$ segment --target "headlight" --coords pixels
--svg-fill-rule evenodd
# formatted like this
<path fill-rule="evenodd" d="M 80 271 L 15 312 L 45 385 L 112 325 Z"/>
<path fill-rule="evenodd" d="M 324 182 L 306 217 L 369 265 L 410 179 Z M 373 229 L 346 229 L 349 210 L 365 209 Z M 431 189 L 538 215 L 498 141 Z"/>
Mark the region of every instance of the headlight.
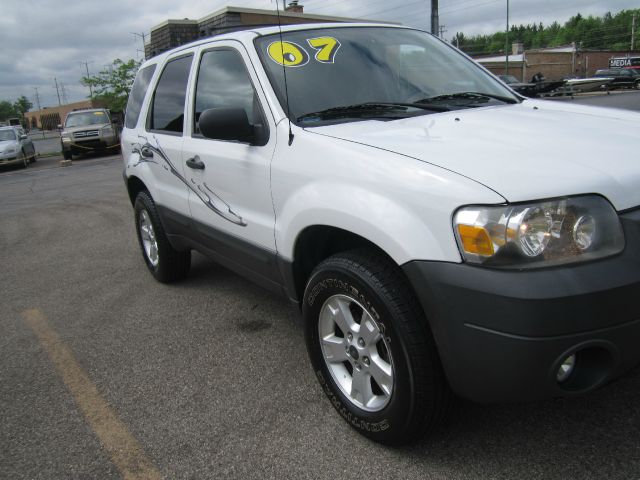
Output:
<path fill-rule="evenodd" d="M 64 140 L 70 140 L 70 134 L 68 133 L 62 133 L 61 135 L 61 139 Z"/>
<path fill-rule="evenodd" d="M 3 153 L 6 154 L 12 154 L 17 152 L 17 151 L 15 147 L 8 147 L 10 148 L 6 148 Z"/>
<path fill-rule="evenodd" d="M 105 136 L 109 136 L 113 135 L 113 128 L 110 126 L 106 126 L 108 127 L 103 127 L 101 130 L 101 134 Z"/>
<path fill-rule="evenodd" d="M 624 236 L 618 216 L 611 204 L 602 197 L 591 195 L 524 204 L 493 206 L 470 206 L 459 209 L 454 216 L 454 229 L 459 248 L 465 261 L 471 263 L 497 267 L 532 268 L 594 259 L 617 254 L 624 249 Z"/>

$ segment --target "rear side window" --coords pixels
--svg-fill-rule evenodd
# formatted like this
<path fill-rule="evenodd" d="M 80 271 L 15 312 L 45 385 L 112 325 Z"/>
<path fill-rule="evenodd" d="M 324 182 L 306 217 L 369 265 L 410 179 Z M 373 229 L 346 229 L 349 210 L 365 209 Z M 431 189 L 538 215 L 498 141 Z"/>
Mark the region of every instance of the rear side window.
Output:
<path fill-rule="evenodd" d="M 156 130 L 182 133 L 183 129 L 185 100 L 188 80 L 193 55 L 189 55 L 168 62 L 158 82 L 154 95 L 149 125 L 149 130 Z"/>
<path fill-rule="evenodd" d="M 128 128 L 135 128 L 140 114 L 141 107 L 151 79 L 156 68 L 156 64 L 150 65 L 140 70 L 137 75 L 130 93 L 126 109 L 125 122 L 125 126 Z"/>
<path fill-rule="evenodd" d="M 196 88 L 195 106 L 194 133 L 199 134 L 198 120 L 200 115 L 203 111 L 211 108 L 232 107 L 244 109 L 251 124 L 259 124 L 263 123 L 259 101 L 241 55 L 237 51 L 229 49 L 218 49 L 206 52 L 202 57 Z"/>

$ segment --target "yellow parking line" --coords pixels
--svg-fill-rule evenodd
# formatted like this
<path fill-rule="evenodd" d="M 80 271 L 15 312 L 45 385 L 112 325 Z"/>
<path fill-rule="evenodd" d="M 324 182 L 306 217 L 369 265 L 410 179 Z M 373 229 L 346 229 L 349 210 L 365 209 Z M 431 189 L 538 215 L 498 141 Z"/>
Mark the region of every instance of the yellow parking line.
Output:
<path fill-rule="evenodd" d="M 37 309 L 30 309 L 22 313 L 26 323 L 37 337 L 66 384 L 87 421 L 110 456 L 113 462 L 125 479 L 162 479 L 161 475 L 146 455 L 141 446 L 132 435 L 113 409 L 101 395 L 86 373 L 78 363 L 69 347 L 65 345 L 57 334 L 49 325 L 41 311 Z"/>

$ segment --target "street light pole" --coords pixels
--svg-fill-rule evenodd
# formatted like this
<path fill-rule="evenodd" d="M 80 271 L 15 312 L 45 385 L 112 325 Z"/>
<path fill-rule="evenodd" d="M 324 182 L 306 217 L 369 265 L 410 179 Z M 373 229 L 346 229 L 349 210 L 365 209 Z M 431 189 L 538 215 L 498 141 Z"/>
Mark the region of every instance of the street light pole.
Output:
<path fill-rule="evenodd" d="M 507 12 L 506 31 L 505 48 L 506 62 L 505 71 L 505 75 L 509 75 L 509 0 L 507 0 Z"/>
<path fill-rule="evenodd" d="M 440 31 L 439 24 L 438 1 L 439 0 L 431 0 L 431 33 L 437 37 Z"/>

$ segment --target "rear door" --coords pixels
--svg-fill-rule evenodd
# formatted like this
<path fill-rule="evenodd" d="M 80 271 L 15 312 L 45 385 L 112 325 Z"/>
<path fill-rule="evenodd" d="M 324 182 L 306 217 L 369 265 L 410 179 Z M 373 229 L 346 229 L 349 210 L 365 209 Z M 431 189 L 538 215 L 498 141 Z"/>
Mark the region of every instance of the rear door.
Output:
<path fill-rule="evenodd" d="M 265 286 L 279 281 L 275 266 L 274 212 L 270 184 L 270 166 L 276 143 L 274 121 L 244 47 L 239 42 L 227 41 L 202 50 L 198 56 L 189 110 L 189 117 L 183 149 L 183 162 L 186 177 L 191 187 L 189 203 L 194 225 L 202 242 L 214 257 Z M 260 145 L 206 138 L 199 132 L 198 119 L 203 110 L 223 107 L 244 108 L 250 123 L 268 126 L 270 134 L 266 144 Z M 195 162 L 201 168 L 192 168 Z"/>
<path fill-rule="evenodd" d="M 154 90 L 146 122 L 145 134 L 140 135 L 140 149 L 145 153 L 140 156 L 140 162 L 149 165 L 149 174 L 153 177 L 148 183 L 156 189 L 151 193 L 165 221 L 173 221 L 186 226 L 189 220 L 188 185 L 184 175 L 184 166 L 181 160 L 184 130 L 185 107 L 187 95 L 188 81 L 194 57 L 193 52 L 187 53 L 180 52 L 168 59 L 160 75 Z M 169 225 L 165 222 L 165 229 Z"/>

